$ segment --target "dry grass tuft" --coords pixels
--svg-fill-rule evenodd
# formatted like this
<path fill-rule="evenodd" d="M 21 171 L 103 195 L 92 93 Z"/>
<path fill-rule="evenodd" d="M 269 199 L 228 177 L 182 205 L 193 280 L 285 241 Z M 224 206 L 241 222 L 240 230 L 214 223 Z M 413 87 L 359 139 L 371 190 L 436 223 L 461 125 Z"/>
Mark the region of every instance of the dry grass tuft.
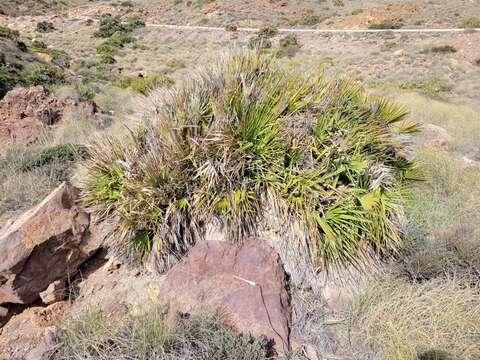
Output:
<path fill-rule="evenodd" d="M 375 358 L 405 360 L 430 359 L 458 359 L 473 360 L 480 359 L 480 290 L 455 280 L 433 281 L 418 285 L 391 278 L 371 282 L 357 299 L 352 315 L 352 327 L 349 335 L 355 345 L 361 346 L 355 358 Z M 367 357 L 366 352 L 372 355 Z"/>
<path fill-rule="evenodd" d="M 114 319 L 99 311 L 92 310 L 78 314 L 70 318 L 60 336 L 60 345 L 52 359 L 65 360 L 125 360 L 129 359 L 170 360 L 176 359 L 195 360 L 264 360 L 270 357 L 267 341 L 247 335 L 240 334 L 220 323 L 220 317 L 216 315 L 207 315 L 198 317 L 186 316 L 177 316 L 163 306 L 157 305 L 149 308 L 147 312 L 135 315 L 128 315 Z"/>

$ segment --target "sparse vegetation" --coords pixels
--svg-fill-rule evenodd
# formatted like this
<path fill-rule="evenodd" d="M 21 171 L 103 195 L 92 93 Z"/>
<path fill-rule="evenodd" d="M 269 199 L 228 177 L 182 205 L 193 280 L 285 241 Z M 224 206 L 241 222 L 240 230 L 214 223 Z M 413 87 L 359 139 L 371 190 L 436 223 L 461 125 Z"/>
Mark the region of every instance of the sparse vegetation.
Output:
<path fill-rule="evenodd" d="M 76 360 L 91 359 L 114 360 L 121 358 L 166 360 L 171 359 L 212 360 L 264 360 L 269 358 L 269 349 L 266 341 L 248 335 L 240 334 L 227 326 L 221 325 L 219 316 L 213 315 L 207 315 L 194 317 L 188 316 L 183 317 L 169 313 L 165 307 L 156 305 L 139 315 L 128 315 L 124 318 L 118 319 L 111 319 L 106 314 L 93 310 L 73 317 L 67 322 L 67 326 L 61 335 L 60 346 L 53 358 L 60 360 Z"/>
<path fill-rule="evenodd" d="M 86 164 L 89 171 L 83 186 L 83 203 L 114 228 L 109 245 L 117 254 L 132 261 L 154 255 L 159 270 L 163 270 L 185 253 L 203 234 L 204 227 L 215 219 L 221 223 L 229 238 L 234 240 L 256 233 L 258 224 L 264 222 L 265 209 L 276 210 L 275 214 L 295 233 L 296 223 L 301 230 L 294 238 L 301 248 L 311 249 L 308 255 L 320 266 L 356 264 L 366 244 L 380 254 L 401 248 L 402 241 L 396 224 L 401 213 L 402 195 L 412 178 L 413 164 L 400 154 L 405 145 L 401 136 L 417 130 L 416 124 L 406 121 L 404 110 L 382 99 L 365 98 L 359 86 L 348 80 L 333 82 L 321 75 L 287 72 L 271 59 L 254 52 L 226 57 L 184 86 L 171 92 L 156 103 L 158 117 L 133 132 L 129 141 L 110 138 L 91 149 L 92 159 Z"/>

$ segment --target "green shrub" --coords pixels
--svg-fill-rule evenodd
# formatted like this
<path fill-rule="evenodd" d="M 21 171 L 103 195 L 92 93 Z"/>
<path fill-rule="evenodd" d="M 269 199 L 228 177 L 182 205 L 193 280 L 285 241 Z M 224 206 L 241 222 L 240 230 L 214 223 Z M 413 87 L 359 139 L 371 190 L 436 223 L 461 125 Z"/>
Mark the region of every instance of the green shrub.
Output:
<path fill-rule="evenodd" d="M 2 64 L 0 64 L 0 99 L 4 97 L 7 92 L 14 86 L 18 80 L 15 74 L 8 65 Z"/>
<path fill-rule="evenodd" d="M 41 64 L 33 67 L 22 72 L 22 81 L 27 85 L 49 85 L 57 83 L 63 82 L 64 78 L 62 71 L 58 68 L 54 66 L 46 64 Z"/>
<path fill-rule="evenodd" d="M 457 51 L 458 50 L 454 47 L 450 45 L 444 45 L 440 46 L 436 46 L 429 49 L 423 50 L 422 53 L 428 53 L 430 52 L 435 54 L 439 54 L 456 53 Z"/>
<path fill-rule="evenodd" d="M 238 29 L 236 25 L 232 24 L 229 24 L 225 26 L 225 30 L 227 31 L 234 32 L 238 30 L 236 29 Z"/>
<path fill-rule="evenodd" d="M 369 29 L 399 29 L 403 27 L 403 21 L 401 20 L 384 20 L 379 23 L 371 24 L 369 27 Z"/>
<path fill-rule="evenodd" d="M 276 56 L 279 57 L 293 57 L 299 49 L 299 46 L 297 38 L 294 34 L 290 34 L 280 39 L 279 43 L 280 49 L 276 52 Z"/>
<path fill-rule="evenodd" d="M 94 99 L 95 95 L 96 94 L 94 89 L 87 85 L 81 84 L 77 86 L 76 89 L 79 95 L 79 99 L 82 101 L 90 101 Z"/>
<path fill-rule="evenodd" d="M 135 91 L 144 95 L 147 95 L 153 90 L 160 87 L 167 87 L 173 85 L 173 80 L 166 76 L 162 74 L 152 74 L 147 76 L 141 77 L 137 77 L 132 80 L 130 84 L 131 89 Z"/>
<path fill-rule="evenodd" d="M 148 312 L 137 315 L 128 315 L 124 318 L 113 319 L 98 311 L 90 311 L 69 319 L 66 328 L 60 335 L 59 347 L 52 359 L 66 360 L 101 359 L 106 360 L 129 359 L 147 359 L 232 360 L 267 360 L 270 351 L 266 340 L 255 338 L 249 335 L 240 334 L 228 327 L 221 324 L 219 316 L 193 316 L 183 317 L 170 315 L 164 307 L 158 306 L 148 309 Z"/>
<path fill-rule="evenodd" d="M 55 30 L 53 23 L 46 21 L 42 21 L 38 23 L 37 22 L 36 30 L 37 32 L 46 33 L 51 32 Z"/>
<path fill-rule="evenodd" d="M 480 28 L 480 18 L 474 16 L 464 20 L 460 25 L 460 27 L 467 29 L 469 29 Z"/>
<path fill-rule="evenodd" d="M 351 15 L 355 15 L 353 16 L 363 13 L 364 10 L 359 8 L 360 9 L 354 9 L 351 13 Z"/>
<path fill-rule="evenodd" d="M 250 38 L 248 42 L 248 47 L 251 49 L 268 49 L 272 47 L 272 43 L 271 40 L 263 36 L 261 36 L 255 35 Z"/>
<path fill-rule="evenodd" d="M 100 59 L 100 62 L 104 64 L 111 64 L 115 63 L 114 55 L 118 54 L 118 49 L 123 47 L 126 44 L 134 42 L 136 40 L 128 34 L 140 26 L 145 26 L 144 22 L 137 17 L 130 19 L 128 23 L 122 23 L 119 18 L 106 14 L 101 17 L 99 29 L 95 32 L 95 36 L 104 38 L 108 38 L 104 42 L 97 46 L 96 51 Z"/>
<path fill-rule="evenodd" d="M 135 91 L 144 95 L 148 95 L 150 92 L 156 88 L 163 87 L 167 87 L 173 85 L 173 80 L 165 75 L 156 73 L 146 76 L 139 76 L 135 77 L 129 76 L 125 76 L 119 79 L 114 83 L 121 88 L 130 88 Z"/>
<path fill-rule="evenodd" d="M 450 84 L 446 80 L 437 78 L 425 78 L 423 79 L 419 79 L 402 83 L 400 86 L 401 89 L 406 90 L 416 91 L 425 95 L 433 99 L 440 100 L 444 100 L 445 93 L 449 92 L 452 88 Z"/>
<path fill-rule="evenodd" d="M 322 22 L 328 18 L 328 16 L 321 16 L 312 14 L 308 14 L 303 16 L 296 21 L 296 25 L 311 26 L 316 25 Z"/>
<path fill-rule="evenodd" d="M 101 16 L 98 30 L 94 34 L 94 36 L 104 38 L 108 38 L 117 32 L 123 32 L 128 31 L 126 27 L 121 21 L 118 17 L 114 17 L 110 14 L 105 14 Z"/>
<path fill-rule="evenodd" d="M 133 3 L 130 1 L 121 1 L 119 5 L 123 7 L 134 7 L 134 3 Z"/>
<path fill-rule="evenodd" d="M 7 38 L 12 40 L 16 40 L 19 36 L 19 32 L 18 31 L 9 29 L 8 27 L 0 26 L 0 38 Z"/>
<path fill-rule="evenodd" d="M 21 168 L 22 171 L 30 171 L 37 168 L 44 167 L 53 163 L 55 163 L 69 166 L 72 162 L 88 157 L 88 152 L 86 147 L 82 145 L 70 144 L 63 144 L 47 148 L 38 153 L 30 155 L 24 159 Z"/>
<path fill-rule="evenodd" d="M 128 31 L 132 31 L 138 28 L 146 26 L 145 25 L 145 24 L 138 16 L 134 16 L 128 20 L 126 27 Z"/>
<path fill-rule="evenodd" d="M 87 162 L 88 174 L 83 185 L 84 205 L 111 225 L 113 232 L 108 242 L 113 252 L 133 261 L 149 255 L 154 257 L 160 271 L 181 257 L 204 233 L 206 225 L 219 221 L 228 239 L 234 241 L 257 233 L 260 224 L 264 225 L 274 218 L 280 220 L 301 248 L 320 266 L 358 264 L 366 246 L 382 254 L 397 249 L 403 244 L 397 227 L 402 211 L 402 196 L 412 177 L 413 163 L 403 157 L 408 133 L 418 130 L 416 125 L 405 120 L 406 111 L 387 101 L 364 96 L 361 86 L 350 80 L 330 80 L 319 74 L 306 74 L 284 69 L 272 59 L 255 52 L 235 54 L 224 58 L 197 75 L 182 87 L 169 92 L 155 104 L 156 117 L 132 133 L 129 140 L 110 138 L 91 149 L 92 158 Z"/>
<path fill-rule="evenodd" d="M 479 66 L 480 66 L 480 58 L 478 58 L 475 60 L 475 64 Z"/>
<path fill-rule="evenodd" d="M 257 33 L 258 37 L 267 38 L 269 38 L 275 36 L 278 32 L 278 28 L 272 25 L 268 25 L 259 29 Z"/>

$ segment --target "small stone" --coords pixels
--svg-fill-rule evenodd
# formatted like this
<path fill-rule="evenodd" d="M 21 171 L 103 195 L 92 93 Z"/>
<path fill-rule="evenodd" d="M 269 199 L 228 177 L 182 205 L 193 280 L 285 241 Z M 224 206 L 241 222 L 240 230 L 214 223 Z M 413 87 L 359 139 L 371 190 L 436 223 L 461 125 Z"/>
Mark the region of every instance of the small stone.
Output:
<path fill-rule="evenodd" d="M 40 299 L 41 297 L 43 303 L 48 305 L 62 300 L 65 299 L 65 291 L 66 293 L 65 282 L 62 280 L 57 280 L 49 285 L 47 289 L 40 293 Z"/>

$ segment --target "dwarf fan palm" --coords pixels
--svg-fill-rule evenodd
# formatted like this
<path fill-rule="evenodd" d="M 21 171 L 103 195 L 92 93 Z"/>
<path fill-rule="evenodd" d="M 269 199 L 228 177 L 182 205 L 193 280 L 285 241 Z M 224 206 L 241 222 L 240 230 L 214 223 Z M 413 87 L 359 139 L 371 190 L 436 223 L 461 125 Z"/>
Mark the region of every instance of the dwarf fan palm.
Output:
<path fill-rule="evenodd" d="M 365 96 L 360 86 L 349 80 L 332 80 L 323 74 L 303 74 L 285 70 L 272 59 L 254 52 L 229 54 L 197 74 L 178 87 L 165 93 L 156 104 L 156 114 L 125 141 L 111 138 L 93 146 L 87 166 L 89 171 L 83 190 L 83 201 L 100 219 L 109 223 L 113 231 L 108 241 L 112 249 L 130 259 L 153 257 L 160 270 L 165 269 L 205 235 L 206 226 L 218 222 L 229 239 L 236 242 L 255 233 L 271 213 L 285 224 L 303 229 L 298 239 L 315 262 L 325 266 L 351 264 L 357 265 L 363 252 L 369 248 L 379 253 L 394 251 L 402 244 L 396 218 L 401 214 L 402 194 L 413 177 L 414 164 L 405 158 L 408 134 L 417 130 L 417 125 L 406 120 L 406 111 L 391 102 Z"/>

